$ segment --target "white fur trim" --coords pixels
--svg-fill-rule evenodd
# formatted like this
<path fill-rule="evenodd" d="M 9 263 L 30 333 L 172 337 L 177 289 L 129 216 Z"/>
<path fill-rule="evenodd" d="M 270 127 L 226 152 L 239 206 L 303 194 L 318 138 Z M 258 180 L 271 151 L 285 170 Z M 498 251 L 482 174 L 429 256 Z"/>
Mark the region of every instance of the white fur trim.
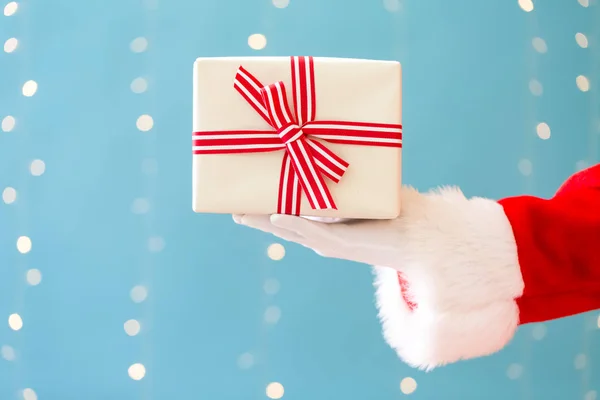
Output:
<path fill-rule="evenodd" d="M 499 204 L 490 200 L 480 198 L 466 199 L 458 189 L 446 189 L 422 195 L 411 189 L 404 189 L 402 213 L 397 222 L 404 233 L 403 254 L 398 266 L 409 285 L 409 298 L 419 305 L 412 312 L 402 297 L 396 269 L 375 266 L 376 299 L 385 339 L 404 361 L 413 366 L 428 370 L 452 362 L 491 354 L 501 349 L 511 340 L 518 325 L 518 308 L 514 299 L 521 295 L 524 287 L 518 262 L 516 245 L 510 224 Z"/>

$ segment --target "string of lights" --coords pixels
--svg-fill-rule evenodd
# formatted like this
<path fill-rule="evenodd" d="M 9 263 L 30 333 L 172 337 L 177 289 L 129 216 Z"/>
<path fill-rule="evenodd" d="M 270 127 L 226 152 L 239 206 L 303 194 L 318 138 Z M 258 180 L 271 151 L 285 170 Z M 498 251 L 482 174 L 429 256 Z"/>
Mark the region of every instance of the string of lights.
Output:
<path fill-rule="evenodd" d="M 550 138 L 550 128 L 546 122 L 540 121 L 538 103 L 537 98 L 543 95 L 543 84 L 539 79 L 540 57 L 547 52 L 548 48 L 544 39 L 538 36 L 540 31 L 538 17 L 533 2 L 529 0 L 519 0 L 518 4 L 526 14 L 527 34 L 525 41 L 526 62 L 525 71 L 529 80 L 528 85 L 529 95 L 526 99 L 526 116 L 522 142 L 523 156 L 518 164 L 518 168 L 523 177 L 523 182 L 522 186 L 525 193 L 534 193 L 535 189 L 534 168 L 534 163 L 536 159 L 535 140 L 546 140 Z M 528 400 L 532 398 L 532 385 L 531 376 L 528 370 L 532 368 L 532 358 L 534 340 L 540 340 L 545 336 L 546 328 L 544 324 L 536 324 L 528 334 L 522 335 L 520 355 L 521 361 L 510 365 L 507 370 L 508 379 L 520 379 L 521 399 Z"/>
<path fill-rule="evenodd" d="M 28 233 L 31 227 L 28 215 L 28 198 L 22 194 L 30 193 L 31 178 L 41 177 L 45 173 L 46 166 L 43 160 L 35 158 L 29 158 L 31 154 L 28 150 L 27 155 L 30 161 L 27 169 L 24 164 L 17 175 L 16 187 L 10 186 L 5 187 L 2 192 L 2 199 L 5 204 L 14 206 L 17 219 L 18 229 L 16 241 L 16 249 L 19 255 L 15 264 L 19 271 L 18 279 L 15 283 L 16 293 L 14 312 L 8 316 L 8 324 L 10 329 L 15 332 L 14 341 L 15 347 L 11 344 L 2 345 L 1 352 L 2 358 L 17 364 L 16 389 L 23 400 L 37 400 L 37 393 L 31 386 L 27 366 L 19 356 L 20 352 L 27 344 L 19 334 L 26 326 L 28 313 L 26 306 L 27 286 L 35 287 L 41 283 L 43 273 L 37 268 L 29 268 L 28 254 L 32 251 L 33 243 Z M 1 127 L 3 132 L 18 135 L 18 139 L 13 142 L 18 145 L 23 145 L 27 149 L 31 149 L 30 143 L 35 133 L 29 131 L 26 124 L 28 111 L 27 98 L 33 97 L 38 92 L 38 83 L 28 77 L 30 64 L 27 49 L 31 44 L 14 36 L 5 40 L 3 48 L 4 52 L 16 58 L 20 66 L 21 75 L 14 78 L 25 82 L 21 86 L 21 94 L 25 101 L 14 101 L 15 107 L 14 114 L 5 115 L 2 119 Z M 12 1 L 5 4 L 3 12 L 5 17 L 18 19 L 22 32 L 27 32 L 28 16 L 28 9 L 18 2 Z"/>
<path fill-rule="evenodd" d="M 138 271 L 140 281 L 130 290 L 130 296 L 133 302 L 140 304 L 139 319 L 131 319 L 125 322 L 124 328 L 127 335 L 134 337 L 141 342 L 141 349 L 140 360 L 135 360 L 128 368 L 129 377 L 136 381 L 145 380 L 145 384 L 140 387 L 141 398 L 148 399 L 153 398 L 152 380 L 146 378 L 147 370 L 152 364 L 153 350 L 153 343 L 147 333 L 151 329 L 153 322 L 154 298 L 150 292 L 152 288 L 155 253 L 163 251 L 165 244 L 164 239 L 155 233 L 156 197 L 158 165 L 156 157 L 158 132 L 151 112 L 148 111 L 138 116 L 135 124 L 142 144 L 143 156 L 140 167 L 143 194 L 132 202 L 131 209 L 133 213 L 139 216 L 144 227 L 145 237 L 145 247 L 141 249 Z M 156 33 L 155 14 L 159 7 L 158 0 L 144 2 L 141 6 L 141 10 L 146 35 L 134 38 L 130 43 L 130 49 L 134 56 L 142 59 L 142 74 L 132 79 L 129 86 L 132 94 L 138 98 L 142 108 L 154 111 L 156 100 L 152 86 L 155 82 L 156 74 L 153 69 L 156 64 L 151 44 L 156 41 L 152 35 Z"/>
<path fill-rule="evenodd" d="M 600 134 L 600 117 L 598 97 L 599 83 L 600 55 L 597 44 L 600 39 L 600 30 L 597 24 L 592 24 L 592 29 L 588 35 L 586 27 L 574 35 L 575 41 L 580 50 L 586 53 L 586 57 L 589 61 L 585 74 L 577 75 L 576 82 L 577 86 L 589 100 L 588 153 L 585 158 L 577 163 L 576 169 L 582 169 L 598 162 L 599 143 L 598 138 Z M 582 352 L 575 357 L 574 364 L 575 368 L 581 371 L 581 395 L 584 400 L 597 400 L 598 392 L 591 387 L 591 379 L 593 375 L 593 362 L 591 358 L 591 351 L 592 335 L 595 335 L 600 327 L 600 314 L 595 312 L 586 314 L 582 318 Z M 581 7 L 594 16 L 591 20 L 596 22 L 600 17 L 600 8 L 596 5 L 591 8 L 589 0 L 578 0 Z"/>

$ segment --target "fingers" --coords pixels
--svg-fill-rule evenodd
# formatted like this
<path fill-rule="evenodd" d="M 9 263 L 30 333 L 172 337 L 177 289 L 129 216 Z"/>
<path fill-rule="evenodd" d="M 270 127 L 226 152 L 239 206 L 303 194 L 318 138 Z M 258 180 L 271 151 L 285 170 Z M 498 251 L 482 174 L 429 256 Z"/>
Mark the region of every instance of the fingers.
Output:
<path fill-rule="evenodd" d="M 319 222 L 302 217 L 295 217 L 287 215 L 271 215 L 271 221 L 274 225 L 287 230 L 293 231 L 306 238 L 318 242 L 327 242 L 330 246 L 338 248 L 344 251 L 355 246 L 370 246 L 374 244 L 377 246 L 382 236 L 386 236 L 391 221 L 383 220 L 348 220 L 345 222 L 329 223 Z"/>
<path fill-rule="evenodd" d="M 269 216 L 262 215 L 258 216 L 251 215 L 233 216 L 236 222 L 270 233 L 285 240 L 295 242 L 311 248 L 319 253 L 329 257 L 345 258 L 357 248 L 368 249 L 375 251 L 385 251 L 391 248 L 398 248 L 404 241 L 404 230 L 395 221 L 381 220 L 352 220 L 348 222 L 336 223 L 316 222 L 303 217 L 276 214 Z"/>
<path fill-rule="evenodd" d="M 349 221 L 348 219 L 327 217 L 318 217 L 304 216 L 300 216 L 303 218 L 314 221 L 324 223 L 332 223 L 330 224 Z"/>
<path fill-rule="evenodd" d="M 302 237 L 294 232 L 283 229 L 276 226 L 271 223 L 268 215 L 233 215 L 233 218 L 236 223 L 250 227 L 268 233 L 270 233 L 282 239 L 299 243 L 303 242 L 303 237 Z"/>
<path fill-rule="evenodd" d="M 270 233 L 284 240 L 297 243 L 314 251 L 321 256 L 328 257 L 343 258 L 337 250 L 337 246 L 331 246 L 329 242 L 324 239 L 320 234 L 315 237 L 306 237 L 293 230 L 287 229 L 285 226 L 296 226 L 292 221 L 282 228 L 271 223 L 271 217 L 267 215 L 233 215 L 233 219 L 236 223 L 268 233 Z M 303 219 L 298 217 L 289 217 L 292 219 Z M 311 233 L 308 231 L 304 230 L 304 232 Z"/>
<path fill-rule="evenodd" d="M 328 242 L 335 245 L 344 245 L 342 238 L 337 232 L 341 229 L 340 225 L 331 224 L 319 222 L 315 222 L 302 217 L 297 217 L 293 216 L 276 214 L 271 216 L 270 220 L 273 225 L 279 228 L 294 232 L 298 235 L 315 242 Z"/>

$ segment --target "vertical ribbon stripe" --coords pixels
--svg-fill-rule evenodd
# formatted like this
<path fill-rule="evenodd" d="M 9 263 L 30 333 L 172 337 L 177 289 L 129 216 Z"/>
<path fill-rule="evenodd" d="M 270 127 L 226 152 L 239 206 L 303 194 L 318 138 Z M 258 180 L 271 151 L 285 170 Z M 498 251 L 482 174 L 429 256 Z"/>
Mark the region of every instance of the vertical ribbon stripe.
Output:
<path fill-rule="evenodd" d="M 280 178 L 277 213 L 281 214 L 300 215 L 301 193 L 299 181 L 292 164 L 289 154 L 285 152 L 283 157 Z"/>
<path fill-rule="evenodd" d="M 289 107 L 284 83 L 280 81 L 266 86 L 243 67 L 239 67 L 234 80 L 234 88 L 246 101 L 275 131 L 261 130 L 215 131 L 194 132 L 193 137 L 193 154 L 221 154 L 254 153 L 285 150 L 282 160 L 279 187 L 277 213 L 295 215 L 300 215 L 302 191 L 305 193 L 312 209 L 336 209 L 335 203 L 324 179 L 324 176 L 337 183 L 341 180 L 349 164 L 330 150 L 317 139 L 332 143 L 402 148 L 402 126 L 398 124 L 388 124 L 342 121 L 316 121 L 316 92 L 314 62 L 313 57 L 291 57 L 290 61 L 293 103 L 295 115 Z"/>
<path fill-rule="evenodd" d="M 306 123 L 314 120 L 316 108 L 315 99 L 314 66 L 314 61 L 312 57 L 290 57 L 294 106 L 297 114 L 298 125 L 302 126 Z"/>

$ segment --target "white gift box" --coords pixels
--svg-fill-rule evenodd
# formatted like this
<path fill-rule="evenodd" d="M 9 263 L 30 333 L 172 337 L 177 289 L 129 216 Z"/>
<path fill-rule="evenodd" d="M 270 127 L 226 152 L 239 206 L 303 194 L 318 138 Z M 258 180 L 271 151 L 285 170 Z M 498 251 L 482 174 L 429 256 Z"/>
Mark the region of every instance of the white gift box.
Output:
<path fill-rule="evenodd" d="M 295 109 L 293 88 L 302 86 L 299 75 L 305 64 L 297 64 L 308 57 L 228 57 L 224 58 L 198 58 L 194 64 L 193 81 L 193 211 L 204 213 L 259 214 L 274 214 L 282 211 L 279 206 L 282 196 L 279 189 L 283 182 L 282 161 L 287 147 L 280 142 L 283 148 L 264 152 L 238 152 L 231 150 L 224 154 L 205 154 L 207 140 L 222 132 L 257 132 L 258 137 L 278 134 L 277 128 L 270 125 L 250 102 L 234 84 L 240 66 L 265 86 L 279 81 L 283 84 L 270 89 L 275 96 L 284 89 L 289 106 L 292 134 L 302 131 L 304 121 L 298 121 L 302 112 Z M 305 216 L 362 219 L 389 219 L 398 217 L 400 210 L 401 166 L 401 67 L 398 62 L 316 57 L 310 59 L 314 69 L 312 74 L 314 85 L 313 132 L 319 132 L 319 121 L 381 124 L 398 127 L 398 143 L 391 146 L 329 142 L 326 135 L 322 135 L 325 139 L 311 137 L 307 123 L 304 129 L 306 137 L 321 144 L 348 163 L 347 169 L 337 184 L 327 177 L 323 179 L 338 209 L 312 209 L 313 194 L 310 190 L 301 190 L 299 213 Z M 263 105 L 274 115 L 278 114 L 264 102 Z M 288 155 L 293 165 L 294 154 L 291 149 Z M 307 91 L 308 103 L 312 105 L 311 93 Z M 279 136 L 286 140 L 281 127 Z M 306 168 L 309 176 L 315 169 Z M 226 145 L 214 149 L 230 149 Z M 299 104 L 303 101 L 296 95 Z M 296 175 L 301 178 L 302 170 Z"/>

